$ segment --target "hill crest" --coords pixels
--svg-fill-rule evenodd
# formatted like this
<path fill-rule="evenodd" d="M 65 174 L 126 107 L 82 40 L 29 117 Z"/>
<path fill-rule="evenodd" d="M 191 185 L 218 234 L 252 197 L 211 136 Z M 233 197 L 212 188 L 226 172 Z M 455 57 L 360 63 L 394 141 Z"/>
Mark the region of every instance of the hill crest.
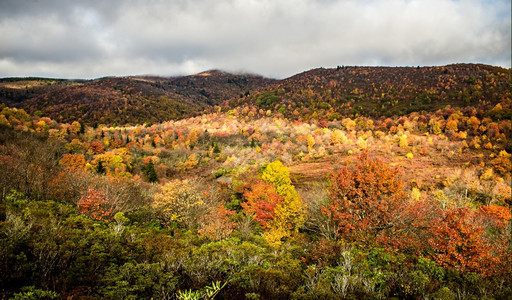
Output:
<path fill-rule="evenodd" d="M 108 124 L 151 123 L 183 118 L 209 112 L 214 106 L 221 105 L 229 107 L 252 106 L 281 113 L 286 117 L 297 119 L 340 119 L 344 117 L 361 115 L 376 117 L 408 114 L 415 111 L 431 112 L 449 105 L 456 107 L 491 105 L 498 103 L 503 98 L 510 98 L 510 69 L 480 64 L 454 64 L 445 66 L 415 67 L 339 66 L 335 68 L 318 68 L 302 72 L 281 80 L 275 80 L 252 74 L 236 74 L 214 69 L 191 75 L 172 77 L 150 76 L 107 77 L 91 80 L 69 80 L 45 78 L 0 78 L 0 102 L 8 106 L 22 108 L 31 113 L 38 112 L 61 122 L 81 121 L 87 124 L 102 123 Z"/>

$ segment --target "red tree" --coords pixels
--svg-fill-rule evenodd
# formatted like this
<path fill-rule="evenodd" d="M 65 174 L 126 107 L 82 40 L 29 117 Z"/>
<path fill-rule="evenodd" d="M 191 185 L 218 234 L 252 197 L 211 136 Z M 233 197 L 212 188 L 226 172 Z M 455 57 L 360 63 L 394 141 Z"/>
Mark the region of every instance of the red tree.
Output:
<path fill-rule="evenodd" d="M 400 178 L 400 173 L 396 168 L 392 168 L 379 159 L 371 159 L 366 151 L 359 156 L 358 161 L 352 168 L 342 167 L 338 172 L 331 174 L 330 199 L 330 205 L 323 208 L 323 212 L 331 217 L 338 225 L 340 234 L 346 237 L 355 239 L 368 238 L 372 239 L 385 230 L 392 228 L 395 224 L 395 215 L 405 203 L 407 198 Z"/>
<path fill-rule="evenodd" d="M 82 197 L 78 202 L 79 212 L 86 215 L 92 219 L 97 220 L 103 220 L 108 219 L 112 213 L 113 209 L 106 200 L 103 194 L 96 190 L 89 188 L 87 194 Z"/>
<path fill-rule="evenodd" d="M 275 214 L 275 209 L 276 205 L 285 199 L 278 194 L 277 193 L 273 185 L 262 181 L 260 181 L 250 186 L 250 189 L 246 190 L 243 194 L 247 202 L 242 203 L 245 212 L 250 214 L 254 214 L 254 219 L 258 222 L 265 228 L 268 226 L 268 222 L 274 218 Z"/>

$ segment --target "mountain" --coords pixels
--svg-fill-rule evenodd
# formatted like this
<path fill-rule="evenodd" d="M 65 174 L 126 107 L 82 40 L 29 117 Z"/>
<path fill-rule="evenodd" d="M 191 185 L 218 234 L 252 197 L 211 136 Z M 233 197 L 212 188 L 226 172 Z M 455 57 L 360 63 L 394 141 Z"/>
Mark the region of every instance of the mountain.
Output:
<path fill-rule="evenodd" d="M 455 64 L 438 67 L 339 67 L 332 69 L 319 68 L 298 74 L 269 86 L 259 93 L 249 95 L 240 99 L 234 99 L 226 104 L 232 107 L 243 105 L 254 105 L 265 110 L 279 111 L 286 117 L 305 119 L 340 119 L 345 116 L 355 116 L 359 115 L 376 117 L 402 115 L 417 111 L 431 112 L 447 106 L 458 107 L 474 106 L 482 108 L 495 105 L 505 98 L 510 99 L 510 69 L 478 64 Z"/>
<path fill-rule="evenodd" d="M 77 120 L 86 124 L 102 123 L 111 124 L 124 124 L 129 123 L 136 124 L 160 122 L 173 119 L 178 119 L 199 114 L 229 99 L 241 97 L 262 88 L 275 81 L 270 79 L 248 74 L 232 74 L 216 70 L 211 70 L 194 75 L 177 77 L 138 76 L 128 77 L 109 77 L 92 80 L 71 80 L 36 78 L 6 78 L 0 80 L 0 102 L 12 107 L 22 108 L 28 112 L 45 115 L 60 122 L 71 122 Z"/>
<path fill-rule="evenodd" d="M 135 124 L 152 123 L 198 115 L 211 110 L 213 106 L 220 105 L 230 108 L 241 106 L 255 106 L 261 109 L 279 112 L 288 118 L 308 120 L 313 119 L 338 120 L 346 116 L 362 116 L 381 117 L 398 116 L 414 112 L 432 112 L 449 105 L 453 107 L 473 107 L 485 112 L 504 99 L 510 99 L 510 69 L 478 64 L 456 64 L 436 67 L 375 67 L 341 66 L 331 69 L 320 68 L 304 72 L 282 80 L 275 80 L 248 74 L 233 74 L 216 70 L 212 70 L 189 76 L 171 77 L 144 76 L 122 77 L 109 77 L 92 80 L 73 80 L 30 78 L 10 78 L 0 79 L 0 102 L 12 107 L 24 108 L 29 113 L 47 116 L 60 122 L 71 122 L 76 120 L 86 124 L 104 123 L 109 124 Z"/>

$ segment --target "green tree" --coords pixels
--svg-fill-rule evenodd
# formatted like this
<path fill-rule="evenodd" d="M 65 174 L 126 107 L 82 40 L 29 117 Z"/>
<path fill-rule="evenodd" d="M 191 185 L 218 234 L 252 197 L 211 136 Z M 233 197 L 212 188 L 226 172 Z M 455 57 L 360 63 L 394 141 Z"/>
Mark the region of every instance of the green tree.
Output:
<path fill-rule="evenodd" d="M 153 183 L 158 182 L 159 182 L 158 176 L 155 170 L 154 164 L 152 160 L 148 160 L 150 161 L 145 165 L 144 170 L 144 174 L 149 182 Z"/>
<path fill-rule="evenodd" d="M 99 160 L 97 165 L 96 166 L 96 172 L 99 174 L 104 174 L 106 171 L 103 160 Z"/>
<path fill-rule="evenodd" d="M 216 153 L 217 154 L 221 152 L 219 147 L 217 143 L 214 143 L 213 149 L 213 153 Z"/>

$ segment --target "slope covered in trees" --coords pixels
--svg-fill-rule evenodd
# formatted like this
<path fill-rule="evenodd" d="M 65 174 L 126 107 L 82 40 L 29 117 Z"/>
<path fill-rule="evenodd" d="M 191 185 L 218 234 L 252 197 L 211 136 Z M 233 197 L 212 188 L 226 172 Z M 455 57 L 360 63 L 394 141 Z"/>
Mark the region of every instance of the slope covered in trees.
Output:
<path fill-rule="evenodd" d="M 456 64 L 439 67 L 366 67 L 350 66 L 333 69 L 316 69 L 293 76 L 266 88 L 259 93 L 231 101 L 228 105 L 235 107 L 241 104 L 254 105 L 265 110 L 279 111 L 286 117 L 297 119 L 338 120 L 345 116 L 353 117 L 358 115 L 375 117 L 404 115 L 413 112 L 431 112 L 449 105 L 460 107 L 471 106 L 486 110 L 500 102 L 502 98 L 510 95 L 510 70 L 492 66 L 471 64 Z M 508 114 L 500 117 L 507 118 Z"/>
<path fill-rule="evenodd" d="M 457 105 L 455 101 L 427 113 L 416 112 L 388 117 L 342 115 L 339 119 L 328 120 L 286 115 L 275 109 L 248 104 L 191 117 L 146 125 L 119 126 L 91 125 L 76 120 L 67 123 L 0 105 L 0 297 L 163 299 L 195 299 L 213 297 L 224 299 L 419 299 L 507 299 L 511 293 L 512 263 L 510 254 L 511 198 L 511 120 L 503 117 L 511 110 L 510 92 L 503 90 L 496 100 Z"/>
<path fill-rule="evenodd" d="M 92 125 L 101 123 L 108 124 L 138 124 L 160 122 L 173 119 L 178 119 L 199 114 L 224 101 L 246 95 L 267 85 L 274 81 L 259 76 L 244 74 L 233 74 L 212 70 L 195 75 L 179 77 L 120 77 L 104 78 L 88 81 L 64 80 L 33 78 L 9 78 L 0 80 L 0 102 L 11 106 L 25 109 L 28 113 L 35 113 L 50 117 L 61 122 L 70 122 L 77 121 Z"/>
<path fill-rule="evenodd" d="M 161 122 L 172 119 L 179 119 L 211 111 L 213 106 L 222 104 L 231 108 L 243 105 L 254 105 L 260 109 L 281 112 L 285 117 L 304 120 L 338 120 L 345 116 L 353 117 L 358 115 L 376 117 L 397 116 L 414 112 L 432 112 L 449 105 L 456 107 L 472 106 L 479 110 L 488 111 L 510 93 L 509 84 L 510 70 L 486 65 L 466 64 L 456 64 L 440 67 L 367 67 L 345 66 L 332 69 L 315 69 L 278 81 L 247 74 L 232 74 L 215 70 L 188 76 L 166 78 L 162 77 L 120 77 L 83 81 L 31 78 L 10 78 L 0 80 L 0 102 L 12 107 L 24 108 L 27 112 L 41 114 L 62 122 L 80 121 L 89 124 L 137 124 Z M 508 114 L 504 113 L 500 118 L 506 118 Z"/>

